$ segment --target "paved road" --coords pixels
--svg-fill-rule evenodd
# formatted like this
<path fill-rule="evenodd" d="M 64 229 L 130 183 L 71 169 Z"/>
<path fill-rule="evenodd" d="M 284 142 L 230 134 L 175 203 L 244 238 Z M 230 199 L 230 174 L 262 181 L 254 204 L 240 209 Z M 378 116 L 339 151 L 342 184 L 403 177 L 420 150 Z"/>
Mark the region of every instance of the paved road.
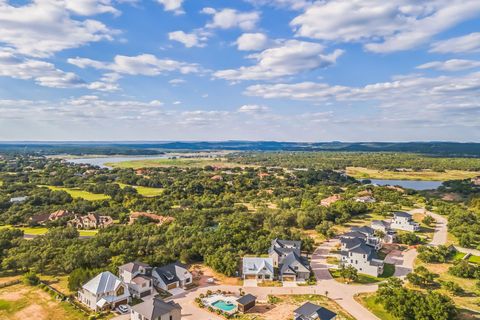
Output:
<path fill-rule="evenodd" d="M 318 247 L 312 255 L 311 264 L 312 269 L 317 279 L 317 285 L 313 286 L 287 287 L 247 287 L 220 285 L 212 285 L 194 289 L 171 298 L 182 306 L 182 319 L 191 320 L 218 320 L 223 319 L 215 315 L 210 313 L 203 309 L 196 307 L 194 300 L 200 293 L 204 293 L 209 289 L 213 291 L 218 290 L 227 291 L 238 293 L 240 287 L 245 292 L 257 296 L 259 301 L 266 301 L 268 295 L 303 294 L 320 294 L 324 295 L 328 292 L 328 297 L 334 300 L 355 318 L 361 320 L 379 320 L 376 316 L 354 300 L 354 296 L 359 293 L 363 293 L 374 292 L 378 289 L 378 285 L 367 285 L 343 284 L 336 281 L 332 278 L 328 270 L 331 265 L 327 265 L 326 258 L 330 251 L 338 242 L 338 240 L 332 240 L 324 243 Z M 391 256 L 386 258 L 396 262 L 396 271 L 395 275 L 402 277 L 411 272 L 417 253 L 416 249 L 410 249 L 395 257 Z M 442 216 L 429 212 L 426 213 L 435 218 L 437 222 L 434 235 L 430 244 L 433 245 L 445 244 L 447 239 L 447 228 L 446 224 L 447 220 Z M 410 212 L 413 213 L 418 212 L 416 209 Z"/>

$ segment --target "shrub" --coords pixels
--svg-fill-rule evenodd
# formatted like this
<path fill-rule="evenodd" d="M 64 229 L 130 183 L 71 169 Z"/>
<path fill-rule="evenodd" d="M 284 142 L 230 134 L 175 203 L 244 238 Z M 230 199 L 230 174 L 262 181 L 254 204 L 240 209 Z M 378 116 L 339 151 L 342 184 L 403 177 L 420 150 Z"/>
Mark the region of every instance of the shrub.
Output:
<path fill-rule="evenodd" d="M 408 232 L 410 233 L 406 233 L 397 235 L 397 242 L 401 244 L 412 245 L 420 244 L 421 242 L 421 238 L 419 237 L 414 233 L 412 232 Z"/>
<path fill-rule="evenodd" d="M 480 276 L 480 272 L 478 267 L 474 265 L 469 263 L 468 261 L 462 260 L 457 263 L 449 268 L 448 272 L 453 275 L 458 277 L 465 278 L 477 278 Z"/>
<path fill-rule="evenodd" d="M 23 275 L 23 281 L 26 285 L 35 286 L 39 284 L 40 282 L 40 280 L 36 273 L 32 271 L 29 271 Z"/>

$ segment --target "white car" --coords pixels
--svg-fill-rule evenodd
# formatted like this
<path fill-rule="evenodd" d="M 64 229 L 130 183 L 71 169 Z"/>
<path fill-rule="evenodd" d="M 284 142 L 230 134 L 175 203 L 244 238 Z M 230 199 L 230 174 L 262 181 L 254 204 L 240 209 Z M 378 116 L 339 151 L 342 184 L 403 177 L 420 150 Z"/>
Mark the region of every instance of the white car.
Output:
<path fill-rule="evenodd" d="M 124 314 L 128 312 L 129 312 L 130 308 L 128 305 L 120 305 L 119 307 L 118 305 L 118 310 L 122 313 Z"/>

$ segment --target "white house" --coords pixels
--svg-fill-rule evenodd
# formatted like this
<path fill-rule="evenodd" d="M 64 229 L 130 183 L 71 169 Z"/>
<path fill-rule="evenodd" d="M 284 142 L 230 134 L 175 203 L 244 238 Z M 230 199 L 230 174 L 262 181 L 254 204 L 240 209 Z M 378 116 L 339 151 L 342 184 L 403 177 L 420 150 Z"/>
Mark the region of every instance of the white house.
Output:
<path fill-rule="evenodd" d="M 181 320 L 181 306 L 173 301 L 165 302 L 158 298 L 154 298 L 133 306 L 131 309 L 130 319 L 133 320 Z"/>
<path fill-rule="evenodd" d="M 414 222 L 412 218 L 412 215 L 406 212 L 394 212 L 394 218 L 392 219 L 391 226 L 392 229 L 403 230 L 412 232 L 419 231 L 420 227 L 418 223 Z"/>
<path fill-rule="evenodd" d="M 289 254 L 293 252 L 300 256 L 301 254 L 301 241 L 282 240 L 278 239 L 274 239 L 271 243 L 271 247 L 269 249 L 269 257 L 273 259 L 273 266 L 277 268 L 282 262 L 285 257 Z"/>
<path fill-rule="evenodd" d="M 375 203 L 376 201 L 376 199 L 374 197 L 370 196 L 363 196 L 355 198 L 356 203 L 357 202 L 366 203 Z"/>
<path fill-rule="evenodd" d="M 119 267 L 119 276 L 122 281 L 127 284 L 131 295 L 136 298 L 141 298 L 153 294 L 153 281 L 151 277 L 152 269 L 149 265 L 139 262 L 130 262 Z"/>
<path fill-rule="evenodd" d="M 385 236 L 382 240 L 386 243 L 393 243 L 393 242 L 395 238 L 395 231 L 391 229 L 390 223 L 386 221 L 382 220 L 373 220 L 370 227 L 376 231 L 380 231 L 382 232 L 386 235 Z"/>
<path fill-rule="evenodd" d="M 363 239 L 359 238 L 341 238 L 341 264 L 344 266 L 352 266 L 360 273 L 361 273 L 377 277 L 383 273 L 383 268 L 384 264 L 383 260 L 375 259 L 375 250 L 371 247 L 367 245 Z"/>
<path fill-rule="evenodd" d="M 375 231 L 374 229 L 367 226 L 363 226 L 361 227 L 352 227 L 350 232 L 346 233 L 341 236 L 343 238 L 359 238 L 363 240 L 364 240 L 365 244 L 372 247 L 376 250 L 382 249 L 381 248 L 383 244 L 381 239 L 375 235 Z"/>
<path fill-rule="evenodd" d="M 298 255 L 294 252 L 291 252 L 284 258 L 280 266 L 279 271 L 279 280 L 284 281 L 294 281 L 303 282 L 309 279 L 310 275 L 310 268 L 307 259 Z"/>
<path fill-rule="evenodd" d="M 188 285 L 192 283 L 192 274 L 187 270 L 185 266 L 177 262 L 160 267 L 153 268 L 152 272 L 152 276 L 154 280 L 154 284 L 161 288 L 163 290 L 169 291 L 178 288 L 184 288 Z"/>
<path fill-rule="evenodd" d="M 258 281 L 269 280 L 273 280 L 274 276 L 273 258 L 251 257 L 244 257 L 243 260 L 242 273 L 243 279 L 254 279 Z"/>
<path fill-rule="evenodd" d="M 78 300 L 85 305 L 95 311 L 112 310 L 120 305 L 129 303 L 130 295 L 128 287 L 126 284 L 109 271 L 101 273 L 86 283 L 82 287 L 78 292 Z"/>

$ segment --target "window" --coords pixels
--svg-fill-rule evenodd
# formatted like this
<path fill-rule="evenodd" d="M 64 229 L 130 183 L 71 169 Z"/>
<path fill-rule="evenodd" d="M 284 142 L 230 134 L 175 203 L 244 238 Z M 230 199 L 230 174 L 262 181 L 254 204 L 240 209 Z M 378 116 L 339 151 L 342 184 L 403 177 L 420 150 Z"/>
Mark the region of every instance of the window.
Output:
<path fill-rule="evenodd" d="M 173 320 L 173 316 L 171 314 L 169 317 L 169 320 Z"/>

